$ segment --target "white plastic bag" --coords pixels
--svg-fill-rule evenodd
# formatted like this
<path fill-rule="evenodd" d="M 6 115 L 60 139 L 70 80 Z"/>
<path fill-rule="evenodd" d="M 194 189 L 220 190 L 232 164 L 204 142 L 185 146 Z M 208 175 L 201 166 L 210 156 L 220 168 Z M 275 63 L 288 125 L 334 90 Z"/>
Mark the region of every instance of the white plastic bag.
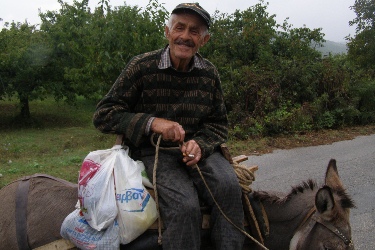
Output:
<path fill-rule="evenodd" d="M 99 231 L 106 228 L 112 224 L 117 215 L 118 208 L 117 210 L 115 192 L 113 170 L 121 150 L 122 150 L 120 145 L 116 145 L 110 149 L 93 151 L 88 154 L 84 160 L 81 168 L 78 182 L 79 186 L 78 191 L 78 196 L 80 203 L 81 210 L 90 226 Z"/>
<path fill-rule="evenodd" d="M 67 239 L 73 243 L 77 248 L 85 250 L 91 250 L 95 249 L 106 250 L 116 250 L 120 249 L 119 232 L 119 228 L 117 222 L 113 221 L 111 225 L 108 228 L 101 231 L 98 231 L 92 228 L 87 222 L 84 217 L 81 213 L 80 209 L 76 209 L 66 217 L 62 224 L 61 228 L 60 233 L 63 238 Z"/>
<path fill-rule="evenodd" d="M 136 164 L 137 162 L 139 168 L 141 169 L 142 183 L 145 186 L 152 189 L 153 188 L 153 184 L 150 181 L 147 175 L 147 173 L 145 169 L 144 163 L 141 161 L 136 161 Z"/>
<path fill-rule="evenodd" d="M 116 198 L 118 209 L 118 213 L 117 220 L 119 225 L 120 235 L 120 244 L 127 244 L 139 236 L 149 228 L 154 223 L 158 216 L 155 202 L 142 183 L 142 167 L 128 156 L 128 148 L 126 148 L 120 152 L 122 156 L 118 158 L 121 159 L 121 164 L 116 164 L 114 171 L 116 191 Z"/>

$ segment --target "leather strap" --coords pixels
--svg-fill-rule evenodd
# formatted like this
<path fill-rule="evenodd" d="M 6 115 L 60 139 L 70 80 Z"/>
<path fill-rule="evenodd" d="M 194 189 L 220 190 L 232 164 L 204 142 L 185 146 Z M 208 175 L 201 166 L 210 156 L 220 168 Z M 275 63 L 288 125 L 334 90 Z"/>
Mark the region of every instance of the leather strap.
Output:
<path fill-rule="evenodd" d="M 342 239 L 347 246 L 352 246 L 353 244 L 353 243 L 351 239 L 347 237 L 334 226 L 330 223 L 322 219 L 321 217 L 314 215 L 313 217 L 312 215 L 312 219 L 324 226 L 339 237 L 340 238 Z"/>
<path fill-rule="evenodd" d="M 254 198 L 253 193 L 248 193 L 250 194 L 247 194 L 249 200 L 252 208 L 254 212 L 255 217 L 258 222 L 261 233 L 264 238 L 268 237 L 269 235 L 269 223 L 267 213 L 266 213 L 262 203 Z"/>
<path fill-rule="evenodd" d="M 63 179 L 58 178 L 50 175 L 44 174 L 40 174 L 38 173 L 28 177 L 23 177 L 25 178 L 29 178 L 27 179 L 39 177 L 40 178 L 46 178 L 54 180 L 68 186 L 75 187 L 79 188 L 78 187 L 77 184 L 72 183 Z"/>
<path fill-rule="evenodd" d="M 26 176 L 18 180 L 15 182 L 19 182 L 18 187 L 16 193 L 16 197 L 15 204 L 16 202 L 15 215 L 16 232 L 18 247 L 21 250 L 31 250 L 28 240 L 27 227 L 27 213 L 28 195 L 30 183 L 30 178 L 46 178 L 54 180 L 68 186 L 77 187 L 77 185 L 62 179 L 45 174 L 35 174 L 30 176 Z"/>
<path fill-rule="evenodd" d="M 12 182 L 11 182 L 5 186 L 8 186 L 16 182 L 17 182 L 33 178 L 37 178 L 38 177 L 42 178 L 46 178 L 54 180 L 66 185 L 73 187 L 77 187 L 78 189 L 78 185 L 70 182 L 63 179 L 58 178 L 50 175 L 37 173 L 30 176 L 25 176 Z"/>
<path fill-rule="evenodd" d="M 16 196 L 15 222 L 16 224 L 16 232 L 18 247 L 21 250 L 31 250 L 31 247 L 29 245 L 27 231 L 27 210 L 28 194 L 30 182 L 28 177 L 26 177 L 20 181 L 17 189 Z"/>
<path fill-rule="evenodd" d="M 250 226 L 250 230 L 255 239 L 261 243 L 263 246 L 264 244 L 264 240 L 259 226 L 258 221 L 254 213 L 254 211 L 247 194 L 243 194 L 242 196 L 243 202 L 243 206 L 246 217 Z M 262 249 L 257 246 L 256 245 L 256 249 Z"/>
<path fill-rule="evenodd" d="M 342 239 L 345 244 L 350 247 L 353 247 L 353 243 L 351 239 L 347 237 L 341 232 L 333 225 L 329 222 L 324 220 L 319 216 L 312 213 L 315 213 L 315 207 L 309 211 L 309 212 L 295 233 L 295 235 L 298 231 L 302 231 L 301 235 L 304 235 L 297 241 L 300 242 L 304 242 L 306 238 L 307 238 L 314 226 L 318 223 L 322 225 L 339 237 L 341 239 Z M 310 217 L 312 217 L 305 228 L 304 226 Z"/>

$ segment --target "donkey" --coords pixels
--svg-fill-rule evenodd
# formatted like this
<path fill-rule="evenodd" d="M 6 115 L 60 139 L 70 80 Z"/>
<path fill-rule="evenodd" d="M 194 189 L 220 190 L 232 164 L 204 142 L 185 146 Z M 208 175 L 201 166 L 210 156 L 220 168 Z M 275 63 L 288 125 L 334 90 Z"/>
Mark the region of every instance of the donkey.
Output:
<path fill-rule="evenodd" d="M 270 249 L 281 250 L 285 249 L 296 250 L 318 250 L 322 249 L 339 250 L 350 250 L 354 249 L 354 245 L 351 239 L 351 229 L 349 219 L 349 213 L 350 209 L 355 207 L 354 203 L 345 190 L 337 171 L 336 160 L 331 159 L 326 170 L 325 183 L 323 187 L 318 187 L 315 181 L 308 180 L 297 186 L 293 187 L 291 192 L 287 194 L 263 191 L 254 191 L 252 195 L 255 201 L 259 201 L 265 212 L 264 221 L 268 222 L 268 236 L 264 236 L 264 245 L 266 249 Z M 157 249 L 156 240 L 156 233 L 147 232 L 139 238 L 122 248 L 127 250 L 144 249 Z M 245 242 L 243 249 L 262 249 L 248 238 Z M 212 249 L 210 245 L 206 245 L 203 249 Z M 207 243 L 206 239 L 201 241 Z"/>
<path fill-rule="evenodd" d="M 349 219 L 350 209 L 355 207 L 353 200 L 347 194 L 338 174 L 336 160 L 331 159 L 326 170 L 325 183 L 324 187 L 318 188 L 315 182 L 311 180 L 304 182 L 300 185 L 293 188 L 289 194 L 281 198 L 268 192 L 259 191 L 254 194 L 255 198 L 263 203 L 269 222 L 269 237 L 265 239 L 265 246 L 270 249 L 288 249 L 292 250 L 301 249 L 305 250 L 322 249 L 350 250 L 355 248 L 351 238 L 351 229 Z"/>
<path fill-rule="evenodd" d="M 254 191 L 252 195 L 263 207 L 266 215 L 264 219 L 269 224 L 269 234 L 264 239 L 264 248 L 271 249 L 301 249 L 305 250 L 314 249 L 354 249 L 353 243 L 351 239 L 351 231 L 349 219 L 349 210 L 354 207 L 354 203 L 345 190 L 339 177 L 336 165 L 336 161 L 332 159 L 329 163 L 326 172 L 325 185 L 319 188 L 314 181 L 309 180 L 293 188 L 289 194 L 283 195 L 277 195 L 273 192 L 259 191 Z M 63 241 L 60 235 L 60 227 L 65 217 L 74 210 L 77 199 L 77 185 L 68 182 L 57 178 L 45 175 L 36 175 L 31 178 L 25 177 L 6 186 L 0 190 L 0 249 L 31 249 L 45 246 L 53 242 Z M 153 230 L 147 230 L 143 235 L 126 245 L 122 245 L 120 249 L 162 249 L 157 243 L 157 233 Z M 244 249 L 254 249 L 258 246 L 249 240 L 245 240 Z M 71 244 L 65 242 L 67 250 Z M 209 238 L 207 234 L 202 234 L 202 237 Z M 209 245 L 201 249 L 211 249 Z M 45 247 L 42 249 L 57 249 Z"/>

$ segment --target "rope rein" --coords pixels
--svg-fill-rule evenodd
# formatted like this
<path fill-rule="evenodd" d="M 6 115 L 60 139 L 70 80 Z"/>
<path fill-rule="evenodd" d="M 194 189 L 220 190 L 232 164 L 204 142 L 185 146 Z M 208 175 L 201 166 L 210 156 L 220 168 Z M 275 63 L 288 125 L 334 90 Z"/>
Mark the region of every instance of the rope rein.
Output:
<path fill-rule="evenodd" d="M 247 194 L 252 191 L 250 186 L 255 178 L 255 174 L 247 168 L 241 165 L 236 162 L 235 161 L 232 165 L 239 180 L 239 183 L 242 189 L 243 193 Z M 153 171 L 153 186 L 155 194 L 155 201 L 157 209 L 159 215 L 158 224 L 158 244 L 161 245 L 162 243 L 162 229 L 159 206 L 158 201 L 158 196 L 156 184 L 156 172 L 158 163 L 160 144 L 162 136 L 159 135 L 156 145 L 154 143 L 151 135 L 151 143 L 156 147 L 155 159 Z M 197 169 L 200 176 L 212 198 L 215 204 L 224 218 L 239 231 L 249 238 L 259 246 L 263 249 L 268 250 L 263 244 L 258 241 L 244 230 L 230 220 L 221 208 L 216 200 L 205 179 L 198 165 L 193 165 L 193 169 Z M 171 147 L 167 149 L 172 149 Z"/>
<path fill-rule="evenodd" d="M 158 194 L 156 184 L 156 173 L 158 162 L 159 154 L 159 150 L 161 138 L 161 135 L 160 135 L 157 142 L 156 146 L 156 150 L 155 159 L 153 170 L 153 188 L 155 195 L 155 201 L 158 214 L 158 244 L 161 245 L 162 245 L 162 229 L 160 213 L 158 199 Z"/>

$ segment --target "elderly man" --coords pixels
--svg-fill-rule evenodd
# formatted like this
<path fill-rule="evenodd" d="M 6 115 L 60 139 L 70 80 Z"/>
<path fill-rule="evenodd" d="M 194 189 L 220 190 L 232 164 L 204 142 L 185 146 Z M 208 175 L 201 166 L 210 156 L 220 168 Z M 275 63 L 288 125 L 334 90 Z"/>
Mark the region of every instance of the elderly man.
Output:
<path fill-rule="evenodd" d="M 226 141 L 228 122 L 218 70 L 198 53 L 199 48 L 205 45 L 209 40 L 210 15 L 198 3 L 183 3 L 175 8 L 165 29 L 165 35 L 170 43 L 165 48 L 134 57 L 127 65 L 108 93 L 99 103 L 93 119 L 95 126 L 104 133 L 122 134 L 126 145 L 130 147 L 132 158 L 143 161 L 150 177 L 152 175 L 155 158 L 155 149 L 150 141 L 153 134 L 162 135 L 162 147 L 171 147 L 169 150 L 160 150 L 156 178 L 160 210 L 165 229 L 163 236 L 163 249 L 183 250 L 200 249 L 201 216 L 199 198 L 212 207 L 211 216 L 211 239 L 217 250 L 241 249 L 245 237 L 222 216 L 197 171 L 192 166 L 197 164 L 220 207 L 233 223 L 241 227 L 244 219 L 241 198 L 241 189 L 232 166 L 221 154 L 220 145 Z"/>

